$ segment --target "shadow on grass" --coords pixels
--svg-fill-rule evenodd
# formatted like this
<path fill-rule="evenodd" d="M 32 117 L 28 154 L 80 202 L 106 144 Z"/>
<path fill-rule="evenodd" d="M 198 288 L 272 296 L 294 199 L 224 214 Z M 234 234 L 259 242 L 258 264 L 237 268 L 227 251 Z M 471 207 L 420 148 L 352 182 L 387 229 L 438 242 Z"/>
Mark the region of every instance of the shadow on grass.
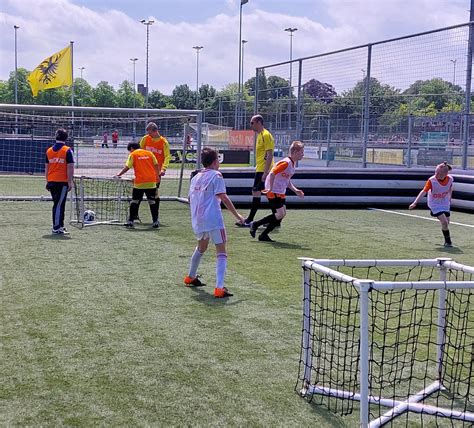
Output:
<path fill-rule="evenodd" d="M 464 254 L 464 251 L 457 247 L 445 247 L 441 245 L 440 245 L 436 247 L 438 251 L 443 252 L 449 254 Z"/>
<path fill-rule="evenodd" d="M 212 287 L 189 287 L 195 294 L 191 298 L 196 301 L 204 304 L 208 306 L 216 307 L 224 305 L 228 306 L 237 304 L 241 302 L 242 300 L 235 301 L 235 296 L 222 298 L 215 298 L 212 293 L 213 289 Z M 207 288 L 208 291 L 204 290 Z"/>
<path fill-rule="evenodd" d="M 310 406 L 311 411 L 317 414 L 318 417 L 322 419 L 326 422 L 323 426 L 338 427 L 342 427 L 346 426 L 341 417 L 337 414 L 332 412 L 325 406 L 314 401 L 307 402 L 307 406 Z M 305 399 L 300 396 L 301 401 Z M 356 409 L 353 410 L 356 412 Z"/>
<path fill-rule="evenodd" d="M 60 241 L 62 240 L 66 241 L 72 239 L 72 236 L 68 234 L 69 235 L 52 234 L 51 232 L 50 234 L 46 234 L 41 237 L 44 239 L 56 240 Z"/>
<path fill-rule="evenodd" d="M 285 242 L 280 242 L 276 241 L 270 242 L 262 242 L 257 240 L 253 241 L 261 245 L 268 245 L 278 249 L 291 249 L 306 250 L 310 250 L 310 248 L 302 245 L 289 243 Z"/>

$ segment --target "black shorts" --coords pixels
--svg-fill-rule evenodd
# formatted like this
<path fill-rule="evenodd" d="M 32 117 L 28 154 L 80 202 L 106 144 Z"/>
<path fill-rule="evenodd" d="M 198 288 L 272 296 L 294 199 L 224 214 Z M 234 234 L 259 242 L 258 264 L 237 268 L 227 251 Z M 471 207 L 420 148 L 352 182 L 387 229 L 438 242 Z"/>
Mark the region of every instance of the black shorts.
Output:
<path fill-rule="evenodd" d="M 159 189 L 161 183 L 161 179 L 159 183 L 158 181 L 156 184 L 156 189 Z"/>
<path fill-rule="evenodd" d="M 450 212 L 448 211 L 443 211 L 437 212 L 435 215 L 430 209 L 430 215 L 433 217 L 438 217 L 442 215 L 443 214 L 447 217 L 449 218 L 450 216 Z"/>
<path fill-rule="evenodd" d="M 154 200 L 156 197 L 156 188 L 148 189 L 143 189 L 133 188 L 132 193 L 132 200 L 136 200 L 140 201 L 143 199 L 143 195 L 145 194 L 147 198 L 147 200 Z"/>
<path fill-rule="evenodd" d="M 269 204 L 272 211 L 281 208 L 286 205 L 286 200 L 287 199 L 276 196 L 272 198 L 268 198 Z"/>
<path fill-rule="evenodd" d="M 256 172 L 255 174 L 254 181 L 252 189 L 254 191 L 260 191 L 264 190 L 265 186 L 265 184 L 262 180 L 264 172 Z"/>

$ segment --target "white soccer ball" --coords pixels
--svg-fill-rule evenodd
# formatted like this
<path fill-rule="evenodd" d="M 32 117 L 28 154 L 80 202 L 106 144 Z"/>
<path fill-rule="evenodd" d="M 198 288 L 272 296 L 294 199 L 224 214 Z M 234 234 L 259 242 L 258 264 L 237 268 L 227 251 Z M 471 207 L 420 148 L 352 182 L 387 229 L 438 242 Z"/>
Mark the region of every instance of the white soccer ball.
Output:
<path fill-rule="evenodd" d="M 91 223 L 95 221 L 96 215 L 94 211 L 90 210 L 85 210 L 84 213 L 84 223 Z"/>

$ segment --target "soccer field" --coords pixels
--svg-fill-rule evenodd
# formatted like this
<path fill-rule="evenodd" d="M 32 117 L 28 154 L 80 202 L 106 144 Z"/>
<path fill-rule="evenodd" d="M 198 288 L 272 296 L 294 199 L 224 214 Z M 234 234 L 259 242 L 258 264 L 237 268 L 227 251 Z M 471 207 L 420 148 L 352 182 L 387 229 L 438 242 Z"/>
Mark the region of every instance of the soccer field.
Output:
<path fill-rule="evenodd" d="M 116 226 L 99 226 L 79 230 L 70 227 L 71 235 L 64 237 L 50 235 L 50 202 L 1 202 L 0 206 L 3 266 L 0 272 L 1 329 L 0 374 L 2 381 L 0 408 L 0 425 L 82 425 L 143 425 L 358 426 L 358 413 L 341 418 L 298 397 L 294 392 L 300 354 L 302 298 L 300 256 L 319 258 L 420 258 L 451 257 L 462 263 L 474 266 L 474 215 L 453 212 L 451 232 L 455 248 L 444 249 L 439 224 L 429 221 L 426 210 L 396 212 L 415 215 L 421 218 L 373 210 L 306 210 L 290 208 L 280 230 L 271 236 L 278 242 L 265 243 L 252 239 L 247 230 L 233 227 L 233 216 L 226 212 L 229 260 L 226 284 L 235 296 L 225 300 L 213 299 L 215 253 L 211 247 L 201 262 L 200 272 L 208 286 L 198 289 L 184 288 L 182 281 L 195 245 L 187 205 L 165 201 L 161 205 L 161 230 L 151 230 L 148 208 L 144 202 L 141 208 L 142 224 L 132 231 Z"/>

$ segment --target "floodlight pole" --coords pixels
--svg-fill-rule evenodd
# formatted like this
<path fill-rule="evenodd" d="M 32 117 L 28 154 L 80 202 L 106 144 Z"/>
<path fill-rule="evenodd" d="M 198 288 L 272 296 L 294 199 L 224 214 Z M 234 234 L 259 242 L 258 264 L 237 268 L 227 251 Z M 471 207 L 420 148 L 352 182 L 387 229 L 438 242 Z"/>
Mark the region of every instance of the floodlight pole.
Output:
<path fill-rule="evenodd" d="M 146 78 L 145 99 L 145 103 L 144 107 L 147 108 L 148 106 L 148 96 L 149 90 L 148 86 L 149 60 L 149 30 L 150 26 L 154 23 L 154 20 L 148 20 L 142 19 L 140 22 L 145 25 L 146 25 L 147 30 L 146 31 Z"/>
<path fill-rule="evenodd" d="M 241 0 L 240 3 L 239 26 L 239 41 L 238 45 L 239 49 L 239 62 L 238 85 L 238 90 L 236 107 L 235 116 L 235 121 L 234 128 L 237 129 L 240 127 L 240 111 L 241 107 L 240 102 L 242 94 L 241 85 L 241 81 L 242 59 L 242 6 L 248 3 L 248 0 Z"/>
<path fill-rule="evenodd" d="M 198 108 L 199 92 L 199 53 L 202 48 L 203 50 L 203 46 L 193 46 L 193 50 L 194 48 L 196 51 L 196 109 Z"/>
<path fill-rule="evenodd" d="M 14 51 L 15 63 L 14 90 L 14 96 L 15 104 L 18 104 L 18 86 L 17 55 L 17 31 L 20 27 L 16 25 L 14 25 Z M 18 121 L 18 116 L 19 115 L 15 114 L 15 132 L 17 135 L 18 131 L 17 125 Z M 17 110 L 14 112 L 17 113 Z"/>
<path fill-rule="evenodd" d="M 289 59 L 290 59 L 289 80 L 289 91 L 288 96 L 289 100 L 288 105 L 288 128 L 291 129 L 291 106 L 292 84 L 292 45 L 293 33 L 297 31 L 299 29 L 295 28 L 288 27 L 283 31 L 289 32 L 290 38 L 290 54 Z"/>

